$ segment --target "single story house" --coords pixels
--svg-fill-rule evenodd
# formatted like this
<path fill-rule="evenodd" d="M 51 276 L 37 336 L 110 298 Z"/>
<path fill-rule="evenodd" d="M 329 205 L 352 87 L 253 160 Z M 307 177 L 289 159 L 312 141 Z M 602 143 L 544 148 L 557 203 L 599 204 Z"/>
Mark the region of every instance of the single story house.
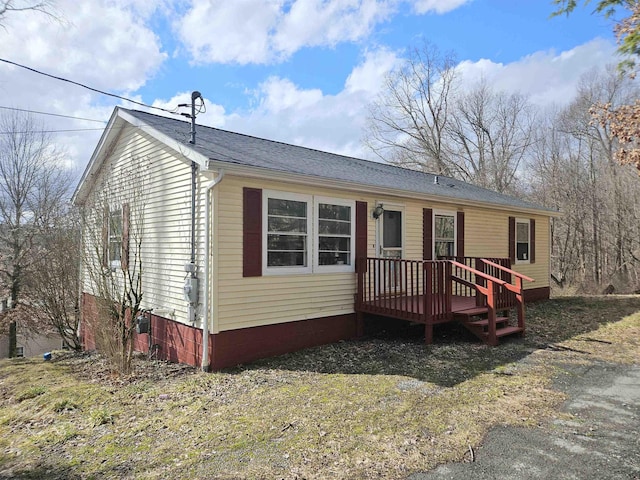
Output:
<path fill-rule="evenodd" d="M 140 333 L 137 346 L 144 351 L 151 344 L 160 358 L 216 369 L 355 336 L 361 331 L 363 314 L 373 313 L 427 323 L 427 342 L 433 323 L 451 320 L 452 298 L 472 297 L 479 306 L 512 284 L 536 280 L 506 294 L 529 300 L 549 298 L 550 219 L 556 214 L 544 207 L 449 178 L 198 125 L 193 144 L 190 122 L 118 107 L 113 113 L 74 194 L 73 202 L 85 209 L 94 208 L 108 220 L 102 234 L 104 260 L 115 268 L 128 268 L 129 236 L 138 225 L 142 263 L 143 307 L 151 310 L 151 334 Z M 82 298 L 84 347 L 94 348 L 91 315 L 95 299 L 89 278 L 85 278 Z M 103 210 L 104 193 L 120 186 L 120 193 L 107 199 L 108 207 Z M 441 289 L 442 295 L 437 298 L 423 294 Z M 85 226 L 85 241 L 92 234 Z M 408 306 L 412 298 L 420 305 Z"/>

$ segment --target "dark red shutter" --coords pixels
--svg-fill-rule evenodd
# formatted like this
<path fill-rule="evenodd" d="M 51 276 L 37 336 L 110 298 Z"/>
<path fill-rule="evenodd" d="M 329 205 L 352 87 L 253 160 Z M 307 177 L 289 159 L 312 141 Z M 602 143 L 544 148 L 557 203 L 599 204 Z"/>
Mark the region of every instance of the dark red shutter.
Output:
<path fill-rule="evenodd" d="M 515 263 L 516 253 L 516 244 L 515 240 L 516 230 L 516 224 L 515 217 L 509 217 L 508 232 L 508 247 L 509 257 L 512 263 Z"/>
<path fill-rule="evenodd" d="M 130 231 L 130 207 L 128 203 L 122 205 L 122 238 L 121 261 L 121 268 L 124 270 L 128 270 L 129 255 Z"/>
<path fill-rule="evenodd" d="M 245 187 L 243 190 L 243 277 L 262 276 L 262 190 L 258 189 Z"/>
<path fill-rule="evenodd" d="M 530 219 L 530 250 L 529 254 L 530 262 L 531 264 L 535 263 L 535 221 L 534 219 Z"/>
<path fill-rule="evenodd" d="M 109 267 L 109 230 L 110 212 L 108 206 L 103 207 L 102 232 L 102 249 L 101 253 L 102 255 L 101 262 L 103 267 Z"/>
<path fill-rule="evenodd" d="M 367 241 L 368 213 L 368 207 L 367 202 L 356 201 L 355 222 L 356 222 L 355 245 L 355 257 L 357 262 L 362 258 L 367 258 L 367 248 L 368 244 Z"/>
<path fill-rule="evenodd" d="M 423 208 L 423 260 L 433 260 L 433 213 L 432 209 L 428 208 Z"/>
<path fill-rule="evenodd" d="M 465 241 L 464 238 L 464 231 L 465 227 L 464 222 L 465 216 L 464 212 L 459 211 L 457 214 L 457 222 L 456 255 L 459 257 L 465 257 L 464 246 Z"/>

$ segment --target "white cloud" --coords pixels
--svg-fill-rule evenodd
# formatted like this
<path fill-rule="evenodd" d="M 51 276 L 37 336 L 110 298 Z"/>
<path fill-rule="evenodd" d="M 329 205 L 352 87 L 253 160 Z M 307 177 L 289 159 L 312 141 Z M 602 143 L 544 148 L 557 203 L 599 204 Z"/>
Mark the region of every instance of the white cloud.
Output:
<path fill-rule="evenodd" d="M 615 54 L 616 46 L 610 42 L 600 39 L 595 39 L 572 49 L 558 53 L 554 51 L 541 51 L 530 54 L 515 62 L 508 64 L 496 63 L 485 58 L 475 62 L 465 61 L 460 63 L 458 67 L 466 84 L 472 85 L 482 78 L 497 89 L 509 92 L 520 92 L 528 95 L 533 103 L 542 106 L 553 104 L 563 105 L 572 100 L 581 77 L 597 67 L 602 67 L 610 63 L 616 63 Z"/>
<path fill-rule="evenodd" d="M 146 26 L 145 21 L 156 11 L 141 0 L 118 0 L 110 2 L 99 0 L 56 0 L 56 11 L 63 21 L 57 22 L 42 14 L 31 12 L 16 13 L 3 18 L 6 29 L 0 29 L 0 58 L 5 58 L 50 74 L 66 78 L 106 91 L 126 93 L 142 87 L 158 70 L 166 58 L 156 34 Z M 100 120 L 108 120 L 115 100 L 101 96 L 75 85 L 46 77 L 24 69 L 0 63 L 0 105 Z M 57 132 L 52 134 L 53 140 L 65 150 L 78 168 L 83 168 L 99 139 L 105 124 L 38 115 L 50 130 L 83 130 L 70 132 Z"/>
<path fill-rule="evenodd" d="M 193 0 L 190 9 L 173 24 L 178 36 L 189 52 L 194 63 L 207 63 L 211 62 L 247 64 L 252 63 L 261 64 L 285 60 L 303 47 L 322 46 L 334 46 L 342 42 L 355 42 L 367 37 L 376 25 L 388 19 L 396 10 L 400 0 L 275 0 L 268 2 L 261 0 Z"/>
<path fill-rule="evenodd" d="M 401 60 L 395 53 L 388 49 L 384 48 L 379 48 L 381 49 L 365 52 L 365 61 L 358 65 L 356 65 L 348 77 L 345 84 L 345 90 L 352 92 L 361 90 L 376 95 L 382 87 L 385 76 L 393 69 L 400 64 Z"/>
<path fill-rule="evenodd" d="M 188 12 L 175 25 L 178 36 L 187 48 L 195 63 L 225 62 L 236 62 L 242 64 L 264 62 L 270 55 L 270 34 L 281 14 L 282 1 L 265 2 L 261 0 L 194 0 Z"/>
<path fill-rule="evenodd" d="M 466 3 L 468 3 L 473 0 L 410 0 L 410 2 L 413 6 L 414 11 L 418 14 L 434 13 L 441 14 L 446 13 L 460 7 Z"/>
<path fill-rule="evenodd" d="M 395 65 L 398 60 L 394 53 L 386 49 L 367 52 L 361 63 L 355 66 L 345 82 L 343 90 L 335 95 L 328 95 L 317 89 L 302 89 L 287 78 L 271 77 L 259 85 L 258 89 L 252 93 L 256 100 L 256 107 L 248 112 L 235 112 L 226 117 L 225 128 L 258 136 L 351 156 L 364 157 L 372 157 L 361 143 L 362 131 L 366 121 L 367 107 L 370 100 L 379 90 L 388 71 Z"/>
<path fill-rule="evenodd" d="M 297 0 L 287 13 L 283 15 L 273 39 L 274 49 L 284 56 L 288 56 L 304 46 L 317 46 L 321 45 L 334 46 L 340 42 L 351 41 L 356 41 L 369 35 L 374 26 L 388 18 L 394 10 L 395 2 L 374 0 L 362 0 L 358 1 L 348 0 Z"/>
<path fill-rule="evenodd" d="M 62 17 L 62 23 L 56 22 L 41 14 L 31 12 L 7 17 L 6 30 L 0 30 L 0 56 L 61 76 L 67 76 L 72 73 L 75 81 L 89 83 L 96 88 L 129 91 L 139 88 L 156 72 L 166 57 L 161 49 L 158 37 L 144 25 L 144 19 L 138 16 L 134 10 L 108 5 L 99 0 L 86 0 L 79 2 L 68 0 L 59 0 L 56 5 Z M 20 53 L 16 59 L 16 52 Z"/>

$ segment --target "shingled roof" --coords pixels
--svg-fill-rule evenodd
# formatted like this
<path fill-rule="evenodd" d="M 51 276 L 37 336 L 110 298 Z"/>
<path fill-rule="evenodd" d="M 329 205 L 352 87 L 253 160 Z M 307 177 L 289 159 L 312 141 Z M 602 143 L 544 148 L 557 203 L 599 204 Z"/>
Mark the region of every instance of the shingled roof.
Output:
<path fill-rule="evenodd" d="M 439 175 L 436 183 L 434 175 L 378 162 L 349 157 L 205 126 L 197 126 L 197 145 L 189 144 L 190 123 L 181 120 L 164 117 L 136 110 L 121 109 L 145 124 L 176 141 L 181 143 L 213 161 L 271 171 L 310 176 L 329 181 L 339 181 L 368 186 L 375 191 L 375 187 L 392 189 L 412 194 L 422 194 L 441 197 L 445 199 L 455 199 L 550 212 L 550 209 L 510 196 L 502 194 L 455 179 Z"/>

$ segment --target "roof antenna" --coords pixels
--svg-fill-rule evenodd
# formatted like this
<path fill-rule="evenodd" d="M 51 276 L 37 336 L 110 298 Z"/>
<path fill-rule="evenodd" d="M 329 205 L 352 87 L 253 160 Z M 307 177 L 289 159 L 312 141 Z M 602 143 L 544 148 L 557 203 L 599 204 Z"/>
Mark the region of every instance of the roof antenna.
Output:
<path fill-rule="evenodd" d="M 196 117 L 197 113 L 201 113 L 202 109 L 196 112 L 196 100 L 200 99 L 201 103 L 200 107 L 204 106 L 204 99 L 199 91 L 193 91 L 191 95 L 191 104 L 181 104 L 177 107 L 191 107 L 191 114 L 187 113 L 181 113 L 181 115 L 186 117 L 191 120 L 191 138 L 189 142 L 194 145 L 196 144 Z"/>

